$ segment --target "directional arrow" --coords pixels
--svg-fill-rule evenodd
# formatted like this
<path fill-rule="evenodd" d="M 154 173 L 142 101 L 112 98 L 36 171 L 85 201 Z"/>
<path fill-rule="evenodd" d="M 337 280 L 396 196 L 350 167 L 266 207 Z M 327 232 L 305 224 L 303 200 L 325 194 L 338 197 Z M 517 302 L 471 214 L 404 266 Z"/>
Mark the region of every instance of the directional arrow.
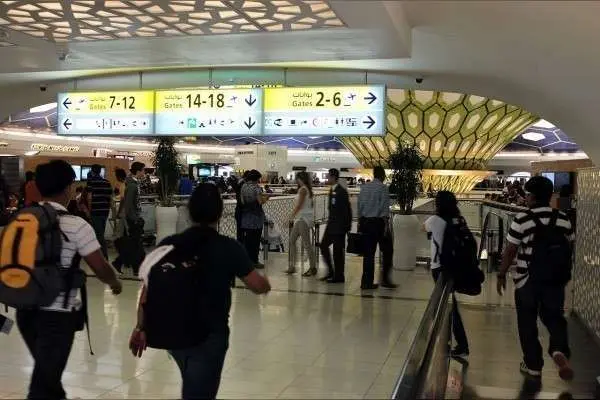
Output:
<path fill-rule="evenodd" d="M 68 118 L 63 122 L 63 126 L 64 126 L 66 130 L 70 130 L 71 125 L 72 127 L 72 122 Z"/>
<path fill-rule="evenodd" d="M 366 100 L 370 103 L 367 104 L 371 104 L 377 100 L 377 97 L 371 92 L 369 92 L 369 95 L 365 97 L 364 96 L 364 100 Z"/>
<path fill-rule="evenodd" d="M 245 99 L 245 101 L 248 106 L 252 106 L 256 103 L 257 99 L 252 96 L 252 94 L 250 94 L 248 98 Z"/>
<path fill-rule="evenodd" d="M 369 129 L 373 127 L 374 126 L 376 122 L 371 116 L 367 116 L 367 119 L 362 121 L 364 124 L 369 125 L 365 128 Z"/>
<path fill-rule="evenodd" d="M 72 103 L 68 97 L 62 102 L 63 106 L 67 109 L 69 109 L 69 107 Z"/>
<path fill-rule="evenodd" d="M 244 121 L 244 125 L 250 130 L 251 129 L 255 126 L 256 122 L 255 120 L 254 122 L 250 116 L 247 121 Z"/>

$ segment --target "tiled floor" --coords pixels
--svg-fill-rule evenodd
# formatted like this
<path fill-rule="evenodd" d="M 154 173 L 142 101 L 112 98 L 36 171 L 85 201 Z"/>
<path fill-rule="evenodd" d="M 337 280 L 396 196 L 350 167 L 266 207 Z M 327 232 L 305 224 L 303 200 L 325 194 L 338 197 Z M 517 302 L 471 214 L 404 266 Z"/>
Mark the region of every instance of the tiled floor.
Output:
<path fill-rule="evenodd" d="M 275 288 L 268 296 L 258 297 L 243 289 L 235 289 L 230 323 L 231 327 L 230 347 L 227 355 L 219 398 L 386 398 L 390 396 L 426 304 L 428 293 L 420 293 L 415 300 L 415 280 L 419 281 L 421 289 L 426 291 L 432 288 L 427 272 L 404 273 L 403 279 L 397 278 L 401 285 L 398 291 L 378 290 L 372 298 L 360 296 L 360 258 L 349 257 L 346 285 L 328 285 L 313 278 L 289 277 L 282 273 L 288 260 L 284 254 L 273 254 L 266 272 Z M 78 334 L 63 381 L 70 398 L 177 398 L 180 392 L 180 380 L 177 368 L 165 352 L 150 350 L 138 361 L 128 352 L 127 343 L 133 326 L 139 284 L 126 279 L 122 296 L 115 297 L 94 279 L 90 279 L 89 288 L 92 344 L 95 355 L 90 355 L 85 333 Z M 23 398 L 33 363 L 18 333 L 15 329 L 10 336 L 1 336 L 2 350 L 0 369 L 0 398 Z"/>
<path fill-rule="evenodd" d="M 219 398 L 285 398 L 289 399 L 360 398 L 389 399 L 433 287 L 429 272 L 422 267 L 410 272 L 394 271 L 394 279 L 400 286 L 395 290 L 379 290 L 366 293 L 360 291 L 361 258 L 348 256 L 346 285 L 329 285 L 312 278 L 285 275 L 282 271 L 287 267 L 287 254 L 272 254 L 266 270 L 274 289 L 268 296 L 258 297 L 241 288 L 234 289 L 231 325 L 230 347 L 227 355 Z M 177 398 L 181 390 L 178 369 L 165 352 L 149 350 L 141 359 L 134 359 L 126 346 L 134 322 L 139 283 L 125 279 L 123 295 L 115 297 L 94 279 L 90 279 L 90 312 L 94 355 L 90 355 L 85 334 L 78 334 L 63 381 L 70 398 L 140 398 Z M 471 344 L 471 354 L 466 383 L 472 398 L 515 398 L 523 381 L 517 369 L 520 356 L 512 294 L 500 297 L 495 292 L 495 280 L 491 278 L 486 281 L 482 295 L 475 298 L 461 297 L 461 309 Z M 574 385 L 568 386 L 557 379 L 554 367 L 548 362 L 544 377 L 543 397 L 570 389 L 574 394 L 589 394 L 598 371 L 594 366 L 600 358 L 598 348 L 577 325 L 570 323 L 575 363 L 580 368 Z M 24 398 L 33 363 L 16 329 L 10 336 L 0 336 L 2 347 L 0 369 L 0 398 Z"/>

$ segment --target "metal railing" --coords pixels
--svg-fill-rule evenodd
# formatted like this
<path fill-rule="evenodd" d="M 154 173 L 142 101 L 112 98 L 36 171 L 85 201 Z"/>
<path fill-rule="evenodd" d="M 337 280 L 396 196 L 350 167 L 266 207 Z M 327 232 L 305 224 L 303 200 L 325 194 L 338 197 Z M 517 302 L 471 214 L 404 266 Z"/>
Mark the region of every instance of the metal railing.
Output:
<path fill-rule="evenodd" d="M 393 392 L 392 400 L 433 399 L 444 398 L 448 381 L 451 323 L 452 282 L 447 280 L 441 275 L 437 282 L 422 319 Z"/>

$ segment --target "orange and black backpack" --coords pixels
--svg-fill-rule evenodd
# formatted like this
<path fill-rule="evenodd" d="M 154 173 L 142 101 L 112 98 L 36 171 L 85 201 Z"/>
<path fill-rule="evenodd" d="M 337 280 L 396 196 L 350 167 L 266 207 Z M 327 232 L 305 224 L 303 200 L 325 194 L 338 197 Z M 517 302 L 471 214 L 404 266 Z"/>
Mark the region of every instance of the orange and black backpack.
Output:
<path fill-rule="evenodd" d="M 19 309 L 41 307 L 51 305 L 62 292 L 69 288 L 65 279 L 65 272 L 60 268 L 61 262 L 61 252 L 64 236 L 60 230 L 58 218 L 63 212 L 55 210 L 49 203 L 32 205 L 21 210 L 11 220 L 5 228 L 0 237 L 0 303 Z"/>

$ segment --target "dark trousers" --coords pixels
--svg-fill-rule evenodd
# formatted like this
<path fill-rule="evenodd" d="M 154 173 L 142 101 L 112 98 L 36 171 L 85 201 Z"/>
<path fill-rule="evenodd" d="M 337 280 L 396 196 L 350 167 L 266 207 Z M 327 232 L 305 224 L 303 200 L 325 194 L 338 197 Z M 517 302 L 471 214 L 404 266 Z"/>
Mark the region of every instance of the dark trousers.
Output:
<path fill-rule="evenodd" d="M 469 345 L 461 315 L 460 314 L 458 306 L 458 302 L 456 298 L 454 293 L 451 295 L 453 296 L 452 311 L 452 331 L 454 338 L 456 342 L 456 350 L 466 351 L 469 349 Z M 437 281 L 441 273 L 441 268 L 438 268 L 431 271 L 435 282 Z"/>
<path fill-rule="evenodd" d="M 374 284 L 375 257 L 377 246 L 379 246 L 382 256 L 382 276 L 381 281 L 384 283 L 391 283 L 390 272 L 392 264 L 393 248 L 392 236 L 386 233 L 385 219 L 381 218 L 363 218 L 360 222 L 360 230 L 362 234 L 363 258 L 363 271 L 362 275 L 361 286 L 366 286 Z"/>
<path fill-rule="evenodd" d="M 66 395 L 61 382 L 61 378 L 67 363 L 74 339 L 74 335 L 78 328 L 79 314 L 74 312 L 63 312 L 32 310 L 19 310 L 16 315 L 17 325 L 34 361 L 34 366 L 29 387 L 28 399 L 65 399 Z"/>
<path fill-rule="evenodd" d="M 130 255 L 127 259 L 131 260 L 131 266 L 135 275 L 138 275 L 139 268 L 145 257 L 145 250 L 143 244 L 143 239 L 144 227 L 143 220 L 137 221 L 128 220 L 127 221 L 128 230 L 127 235 L 128 238 L 127 243 L 129 248 L 125 249 Z"/>
<path fill-rule="evenodd" d="M 228 346 L 228 334 L 224 333 L 213 333 L 200 345 L 192 348 L 173 350 L 169 352 L 177 364 L 180 370 L 182 378 L 182 399 L 215 399 L 217 395 L 220 383 L 222 370 Z"/>
<path fill-rule="evenodd" d="M 346 239 L 346 234 L 344 233 L 340 234 L 331 232 L 327 226 L 320 244 L 320 250 L 328 270 L 327 275 L 339 280 L 345 279 L 345 257 L 344 250 Z M 330 249 L 330 245 L 333 245 L 333 263 Z"/>
<path fill-rule="evenodd" d="M 238 242 L 243 243 L 243 231 L 241 225 L 241 218 L 242 218 L 241 214 L 241 210 L 239 206 L 240 205 L 236 205 L 234 216 L 234 218 L 236 222 L 236 238 Z"/>
<path fill-rule="evenodd" d="M 242 229 L 242 241 L 244 245 L 250 260 L 256 264 L 258 263 L 258 258 L 260 249 L 260 245 L 262 234 L 262 228 L 260 229 Z"/>
<path fill-rule="evenodd" d="M 95 232 L 97 239 L 101 246 L 101 250 L 105 258 L 108 258 L 107 247 L 105 237 L 106 226 L 107 222 L 108 216 L 100 215 L 91 215 L 91 224 Z"/>
<path fill-rule="evenodd" d="M 571 357 L 568 341 L 567 322 L 564 316 L 565 286 L 541 286 L 528 282 L 522 287 L 515 290 L 515 301 L 517 312 L 518 326 L 520 342 L 524 356 L 524 361 L 529 369 L 541 371 L 543 364 L 543 352 L 538 337 L 538 328 L 537 324 L 538 316 L 549 331 L 550 337 L 550 342 L 548 351 L 550 355 L 555 352 L 562 352 L 567 358 Z"/>

